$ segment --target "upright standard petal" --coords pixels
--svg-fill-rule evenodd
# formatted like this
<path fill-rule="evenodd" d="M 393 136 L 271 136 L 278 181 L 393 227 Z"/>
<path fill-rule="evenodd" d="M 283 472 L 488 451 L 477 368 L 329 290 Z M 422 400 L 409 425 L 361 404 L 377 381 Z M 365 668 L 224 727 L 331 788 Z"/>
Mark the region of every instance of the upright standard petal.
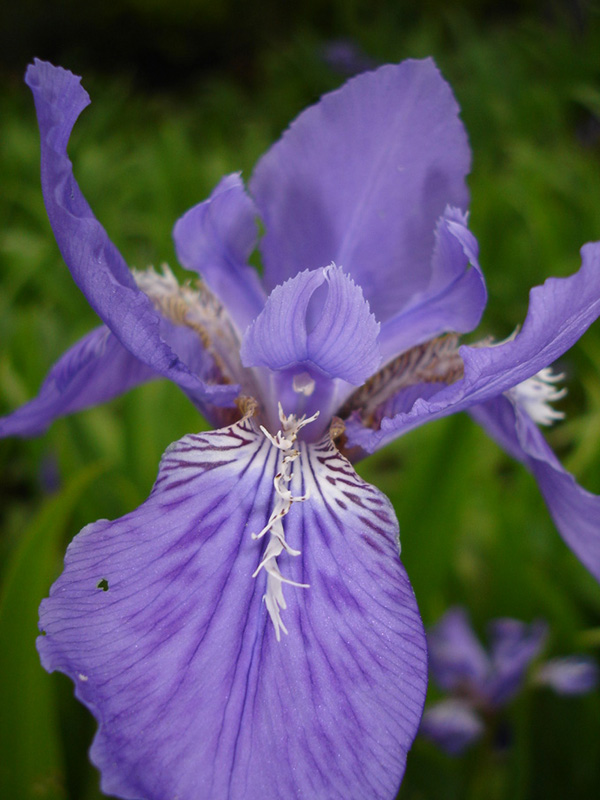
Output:
<path fill-rule="evenodd" d="M 310 369 L 330 379 L 338 378 L 355 385 L 360 385 L 378 368 L 381 358 L 377 342 L 379 327 L 359 286 L 339 267 L 332 265 L 321 269 L 304 271 L 273 290 L 263 311 L 246 332 L 241 349 L 242 360 L 245 366 L 263 366 L 275 371 Z"/>
<path fill-rule="evenodd" d="M 187 268 L 198 272 L 227 308 L 241 335 L 261 311 L 266 299 L 257 272 L 246 263 L 256 243 L 257 235 L 256 217 L 258 213 L 246 192 L 239 174 L 231 174 L 222 179 L 211 195 L 209 199 L 193 207 L 176 223 L 173 234 L 178 259 Z"/>
<path fill-rule="evenodd" d="M 466 333 L 474 330 L 479 323 L 487 300 L 487 293 L 483 274 L 478 262 L 478 245 L 475 238 L 468 229 L 466 216 L 457 209 L 448 208 L 438 222 L 436 230 L 436 245 L 433 253 L 430 283 L 424 291 L 415 295 L 407 307 L 385 321 L 381 328 L 380 345 L 384 361 L 408 349 L 447 332 Z"/>
<path fill-rule="evenodd" d="M 288 490 L 295 499 L 285 517 L 286 547 L 279 547 L 279 571 L 287 604 L 279 604 L 289 633 L 279 640 L 269 612 L 268 557 L 270 543 L 261 535 L 277 503 L 277 479 L 286 455 L 248 419 L 219 432 L 187 436 L 166 451 L 152 495 L 139 509 L 114 522 L 102 521 L 86 527 L 69 546 L 64 570 L 41 609 L 39 649 L 46 669 L 66 672 L 76 683 L 76 694 L 95 715 L 100 725 L 90 754 L 102 773 L 102 790 L 127 798 L 198 800 L 258 800 L 318 797 L 343 800 L 390 799 L 400 783 L 407 753 L 418 726 L 425 692 L 426 662 L 424 635 L 412 591 L 398 557 L 397 524 L 388 500 L 362 481 L 328 440 L 314 446 L 301 443 Z"/>
<path fill-rule="evenodd" d="M 501 706 L 510 700 L 522 686 L 526 672 L 532 662 L 539 654 L 546 640 L 548 629 L 546 623 L 540 620 L 527 624 L 518 620 L 505 618 L 495 620 L 490 624 L 491 656 L 492 671 L 486 690 L 487 699 L 493 706 Z"/>
<path fill-rule="evenodd" d="M 324 96 L 318 104 L 303 112 L 258 164 L 249 185 L 267 229 L 261 243 L 265 268 L 265 281 L 268 291 L 305 268 L 313 269 L 333 261 L 341 265 L 361 285 L 375 315 L 383 323 L 429 284 L 436 222 L 448 204 L 466 208 L 468 197 L 465 180 L 470 164 L 469 148 L 453 94 L 431 61 L 408 61 L 354 77 L 339 90 Z"/>
<path fill-rule="evenodd" d="M 597 580 L 600 581 L 600 497 L 583 489 L 561 465 L 533 420 L 512 398 L 502 396 L 470 409 L 471 415 L 511 456 L 523 462 L 533 473 L 556 526 L 568 545 Z"/>
<path fill-rule="evenodd" d="M 139 290 L 123 258 L 96 219 L 76 183 L 66 149 L 72 128 L 80 112 L 89 104 L 89 97 L 80 84 L 80 79 L 64 69 L 37 60 L 27 70 L 26 81 L 33 93 L 40 131 L 42 188 L 48 216 L 60 250 L 76 282 L 90 304 L 124 347 L 154 371 L 176 382 L 183 388 L 195 393 L 210 392 L 177 356 L 160 335 L 160 318 L 147 296 Z M 222 395 L 217 402 L 223 403 Z"/>
<path fill-rule="evenodd" d="M 68 350 L 51 369 L 40 389 L 38 396 L 9 415 L 0 419 L 0 436 L 33 436 L 42 433 L 55 419 L 104 402 L 150 379 L 157 377 L 156 373 L 126 350 L 106 326 L 100 326 L 87 335 Z"/>

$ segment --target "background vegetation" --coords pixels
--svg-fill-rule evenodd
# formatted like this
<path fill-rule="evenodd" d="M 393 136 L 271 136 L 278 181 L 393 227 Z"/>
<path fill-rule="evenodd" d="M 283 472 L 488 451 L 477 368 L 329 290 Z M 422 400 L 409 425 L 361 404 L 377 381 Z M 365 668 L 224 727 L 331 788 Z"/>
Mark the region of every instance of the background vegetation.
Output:
<path fill-rule="evenodd" d="M 207 195 L 223 173 L 241 169 L 247 177 L 258 157 L 301 109 L 366 65 L 433 55 L 458 96 L 473 150 L 471 225 L 479 241 L 491 299 L 479 333 L 507 336 L 525 316 L 529 288 L 551 275 L 568 275 L 579 266 L 578 247 L 600 236 L 600 14 L 597 6 L 574 2 L 429 2 L 410 4 L 385 0 L 310 0 L 305 3 L 161 0 L 129 0 L 120 4 L 28 1 L 3 5 L 0 15 L 0 284 L 0 414 L 32 398 L 52 362 L 96 322 L 61 261 L 46 218 L 39 185 L 38 136 L 31 97 L 21 78 L 28 60 L 39 55 L 81 73 L 94 102 L 76 127 L 70 149 L 80 183 L 95 212 L 132 266 L 174 264 L 171 225 L 190 206 Z M 90 520 L 118 517 L 144 500 L 151 488 L 161 453 L 170 442 L 204 425 L 176 387 L 156 381 L 108 405 L 59 421 L 39 440 L 1 442 L 0 457 L 0 796 L 17 800 L 96 800 L 98 777 L 85 756 L 95 725 L 74 699 L 68 679 L 41 671 L 34 646 L 38 603 L 60 571 L 66 543 Z M 453 604 L 466 604 L 480 633 L 490 618 L 507 615 L 527 620 L 542 616 L 552 627 L 547 653 L 589 652 L 600 658 L 600 589 L 561 542 L 530 475 L 503 455 L 467 417 L 456 417 L 418 430 L 360 466 L 359 471 L 391 497 L 401 524 L 403 555 L 427 625 Z M 400 796 L 404 800 L 593 798 L 600 795 L 600 695 L 568 700 L 540 690 L 524 694 L 509 708 L 504 745 L 488 740 L 461 759 L 451 759 L 417 739 Z M 547 433 L 552 444 L 585 487 L 600 493 L 600 328 L 598 323 L 559 364 L 568 377 L 567 420 Z"/>

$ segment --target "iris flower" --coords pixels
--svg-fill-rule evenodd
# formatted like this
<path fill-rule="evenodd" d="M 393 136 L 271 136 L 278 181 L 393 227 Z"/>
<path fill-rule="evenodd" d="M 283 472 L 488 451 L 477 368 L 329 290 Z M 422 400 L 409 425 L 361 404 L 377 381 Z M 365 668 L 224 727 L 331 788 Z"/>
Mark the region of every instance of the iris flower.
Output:
<path fill-rule="evenodd" d="M 489 625 L 490 650 L 486 652 L 475 635 L 464 608 L 456 607 L 449 610 L 427 634 L 430 673 L 439 687 L 449 693 L 449 697 L 429 706 L 424 713 L 420 733 L 451 755 L 458 755 L 483 735 L 486 722 L 493 722 L 499 710 L 510 702 L 524 687 L 529 669 L 544 647 L 548 631 L 546 623 L 541 620 L 529 624 L 510 618 L 495 619 Z M 596 688 L 598 681 L 598 667 L 591 658 L 582 655 L 551 659 L 538 666 L 531 677 L 533 685 L 548 686 L 559 694 L 568 695 L 584 694 Z"/>
<path fill-rule="evenodd" d="M 580 488 L 552 454 L 537 426 L 558 416 L 549 403 L 561 395 L 549 366 L 576 341 L 600 313 L 600 244 L 584 246 L 582 268 L 570 278 L 550 280 L 532 291 L 529 311 L 520 333 L 502 344 L 459 345 L 458 336 L 477 327 L 487 299 L 475 241 L 467 226 L 469 148 L 453 94 L 430 59 L 388 66 L 360 75 L 301 114 L 259 162 L 246 190 L 238 173 L 224 177 L 207 200 L 190 209 L 174 226 L 178 260 L 203 281 L 179 286 L 171 272 L 132 272 L 90 209 L 74 178 L 66 150 L 72 126 L 90 99 L 72 73 L 37 60 L 27 71 L 40 126 L 42 189 L 51 224 L 64 261 L 103 324 L 71 348 L 52 368 L 36 398 L 1 421 L 2 435 L 38 435 L 57 417 L 106 400 L 156 376 L 174 381 L 217 430 L 186 436 L 166 449 L 151 495 L 139 508 L 114 521 L 101 520 L 84 528 L 68 548 L 64 570 L 41 605 L 39 650 L 44 668 L 69 674 L 78 697 L 99 721 L 90 756 L 101 772 L 103 791 L 124 798 L 159 800 L 299 798 L 390 799 L 396 794 L 421 716 L 427 679 L 426 639 L 413 592 L 399 557 L 398 524 L 388 498 L 360 478 L 352 463 L 425 422 L 467 409 L 506 450 L 534 472 L 560 533 L 586 566 L 600 579 L 600 499 Z M 261 277 L 247 262 L 258 242 L 263 267 Z M 258 241 L 257 218 L 266 231 Z"/>

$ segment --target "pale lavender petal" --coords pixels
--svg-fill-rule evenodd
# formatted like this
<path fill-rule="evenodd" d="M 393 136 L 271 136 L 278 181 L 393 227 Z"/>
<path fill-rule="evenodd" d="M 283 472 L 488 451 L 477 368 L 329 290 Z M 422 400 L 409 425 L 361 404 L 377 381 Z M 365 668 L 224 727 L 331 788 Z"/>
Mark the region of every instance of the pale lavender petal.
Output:
<path fill-rule="evenodd" d="M 430 673 L 439 686 L 447 691 L 466 690 L 472 694 L 477 692 L 484 686 L 490 667 L 488 656 L 472 630 L 467 614 L 462 608 L 453 608 L 446 612 L 442 618 L 427 631 L 427 637 Z"/>
<path fill-rule="evenodd" d="M 319 268 L 333 261 L 343 267 L 361 286 L 378 320 L 382 322 L 398 312 L 415 294 L 424 290 L 430 282 L 435 225 L 448 204 L 466 208 L 468 197 L 465 180 L 470 164 L 470 151 L 454 97 L 432 61 L 407 61 L 357 76 L 300 115 L 276 145 L 259 161 L 249 186 L 265 224 L 266 233 L 261 244 L 265 269 L 264 283 L 269 290 L 303 270 Z"/>
<path fill-rule="evenodd" d="M 372 314 L 359 286 L 339 267 L 331 266 L 316 270 L 302 272 L 272 291 L 262 312 L 249 328 L 242 342 L 241 357 L 245 366 L 263 366 L 273 370 L 311 370 L 328 378 L 339 378 L 357 386 L 376 371 L 381 359 L 377 343 L 379 325 Z"/>
<path fill-rule="evenodd" d="M 464 378 L 442 389 L 430 398 L 416 401 L 410 411 L 383 419 L 379 431 L 362 428 L 355 419 L 345 428 L 350 447 L 357 446 L 368 452 L 373 452 L 404 433 L 426 422 L 465 410 L 502 394 L 550 365 L 575 343 L 600 314 L 600 243 L 589 243 L 582 248 L 582 266 L 578 272 L 567 278 L 550 278 L 543 285 L 531 289 L 529 310 L 521 331 L 514 338 L 495 346 L 464 346 L 459 349 L 464 363 Z M 550 467 L 540 465 L 538 469 L 548 484 L 561 481 Z M 593 501 L 590 506 L 587 515 L 593 514 Z M 567 512 L 566 506 L 561 515 Z"/>
<path fill-rule="evenodd" d="M 96 219 L 76 183 L 66 149 L 71 130 L 79 114 L 89 104 L 89 97 L 80 84 L 80 78 L 63 69 L 37 59 L 27 70 L 26 81 L 33 92 L 40 130 L 42 188 L 48 216 L 60 250 L 77 284 L 102 320 L 126 349 L 155 372 L 171 379 L 188 391 L 204 395 L 216 404 L 230 404 L 235 394 L 230 391 L 224 394 L 221 387 L 214 392 L 191 373 L 160 335 L 160 317 L 147 296 L 139 290 L 123 258 Z"/>
<path fill-rule="evenodd" d="M 436 744 L 441 749 L 449 755 L 459 755 L 480 737 L 485 729 L 480 717 L 466 701 L 452 698 L 435 704 L 427 708 L 423 716 L 419 733 Z"/>
<path fill-rule="evenodd" d="M 600 676 L 597 663 L 590 657 L 582 655 L 574 655 L 570 656 L 552 659 L 542 664 L 536 672 L 534 678 L 536 684 L 550 687 L 560 695 L 578 695 L 587 693 L 597 688 Z"/>
<path fill-rule="evenodd" d="M 260 312 L 266 299 L 256 270 L 247 265 L 247 261 L 256 244 L 257 234 L 256 218 L 258 213 L 251 199 L 246 193 L 239 174 L 232 174 L 223 178 L 208 199 L 190 209 L 176 224 L 174 230 L 175 247 L 179 261 L 187 268 L 198 272 L 226 307 L 241 333 Z"/>
<path fill-rule="evenodd" d="M 490 631 L 492 672 L 486 691 L 488 701 L 495 706 L 503 705 L 515 696 L 522 686 L 527 670 L 532 662 L 541 652 L 547 637 L 547 625 L 542 621 L 536 621 L 529 625 L 518 620 L 510 619 L 498 619 L 489 624 Z"/>
<path fill-rule="evenodd" d="M 485 283 L 478 261 L 478 243 L 468 229 L 466 216 L 457 209 L 448 208 L 438 222 L 436 232 L 436 244 L 433 256 L 430 282 L 426 289 L 412 298 L 407 307 L 384 322 L 381 329 L 380 344 L 384 361 L 408 349 L 447 332 L 466 333 L 471 331 L 479 324 L 487 299 Z"/>
<path fill-rule="evenodd" d="M 95 329 L 68 350 L 51 369 L 35 398 L 4 418 L 0 418 L 0 436 L 32 436 L 40 434 L 57 418 L 104 402 L 143 382 L 158 377 L 156 373 L 137 359 L 121 345 L 108 328 L 102 326 Z"/>
<path fill-rule="evenodd" d="M 472 408 L 470 412 L 473 417 L 510 455 L 526 464 L 535 476 L 555 524 L 565 541 L 596 579 L 600 582 L 600 496 L 590 493 L 577 484 L 573 476 L 564 469 L 547 443 L 543 435 L 535 423 L 514 401 L 503 396 Z"/>
<path fill-rule="evenodd" d="M 283 456 L 249 420 L 216 432 L 185 437 L 166 451 L 152 495 L 140 508 L 114 522 L 102 521 L 86 527 L 69 546 L 64 571 L 41 606 L 39 649 L 46 669 L 66 672 L 76 683 L 76 694 L 92 711 L 100 724 L 90 755 L 101 771 L 103 792 L 129 798 L 196 800 L 257 800 L 299 797 L 390 800 L 401 781 L 407 752 L 418 726 L 425 693 L 426 659 L 424 635 L 412 590 L 398 557 L 397 526 L 389 500 L 362 481 L 331 444 L 301 445 L 300 461 L 290 486 L 294 496 L 309 492 L 310 499 L 294 503 L 285 519 L 285 537 L 301 555 L 282 553 L 278 563 L 284 578 L 310 587 L 283 585 L 287 607 L 281 614 L 289 633 L 278 641 L 264 601 L 266 572 L 252 577 L 264 554 L 265 539 L 253 539 L 273 511 L 274 477 Z"/>

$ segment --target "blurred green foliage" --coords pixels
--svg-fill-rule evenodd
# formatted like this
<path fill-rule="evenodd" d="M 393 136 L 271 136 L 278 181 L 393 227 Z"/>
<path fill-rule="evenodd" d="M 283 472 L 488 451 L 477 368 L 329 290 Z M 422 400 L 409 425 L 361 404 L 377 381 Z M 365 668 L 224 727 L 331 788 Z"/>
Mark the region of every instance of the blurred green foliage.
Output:
<path fill-rule="evenodd" d="M 517 3 L 467 2 L 456 8 L 438 0 L 414 6 L 382 0 L 295 4 L 260 3 L 127 0 L 116 7 L 98 2 L 29 3 L 1 10 L 2 72 L 8 78 L 0 94 L 0 345 L 0 414 L 33 397 L 52 361 L 96 322 L 61 261 L 47 221 L 39 188 L 38 141 L 33 105 L 19 74 L 30 55 L 50 56 L 76 71 L 87 67 L 83 82 L 94 100 L 76 128 L 69 148 L 79 181 L 97 215 L 132 266 L 175 264 L 170 230 L 178 215 L 208 194 L 224 172 L 242 170 L 247 178 L 256 160 L 299 110 L 344 80 L 322 57 L 328 41 L 348 37 L 373 63 L 433 55 L 457 94 L 473 149 L 471 226 L 479 239 L 491 299 L 479 333 L 506 337 L 525 316 L 529 288 L 551 275 L 567 275 L 579 267 L 578 247 L 600 236 L 600 26 L 597 9 L 574 3 Z M 100 798 L 96 776 L 85 754 L 95 726 L 73 698 L 70 682 L 35 669 L 35 606 L 61 568 L 62 554 L 70 538 L 91 519 L 117 517 L 142 502 L 151 488 L 161 453 L 170 442 L 205 425 L 175 387 L 156 381 L 112 403 L 55 423 L 45 437 L 30 441 L 5 441 L 0 448 L 0 634 L 1 796 L 12 800 Z M 359 466 L 359 471 L 391 497 L 401 523 L 403 554 L 426 623 L 433 623 L 450 604 L 465 603 L 479 631 L 492 616 L 543 617 L 551 624 L 550 654 L 587 650 L 600 657 L 600 590 L 559 539 L 531 477 L 501 453 L 467 417 L 441 421 L 413 433 Z M 511 710 L 513 744 L 501 753 L 484 744 L 462 759 L 451 760 L 417 739 L 400 796 L 408 800 L 508 800 L 598 796 L 600 789 L 600 697 L 565 700 L 541 692 L 518 700 Z M 583 485 L 600 492 L 600 330 L 597 324 L 560 363 L 568 377 L 567 420 L 548 432 L 551 443 Z"/>

